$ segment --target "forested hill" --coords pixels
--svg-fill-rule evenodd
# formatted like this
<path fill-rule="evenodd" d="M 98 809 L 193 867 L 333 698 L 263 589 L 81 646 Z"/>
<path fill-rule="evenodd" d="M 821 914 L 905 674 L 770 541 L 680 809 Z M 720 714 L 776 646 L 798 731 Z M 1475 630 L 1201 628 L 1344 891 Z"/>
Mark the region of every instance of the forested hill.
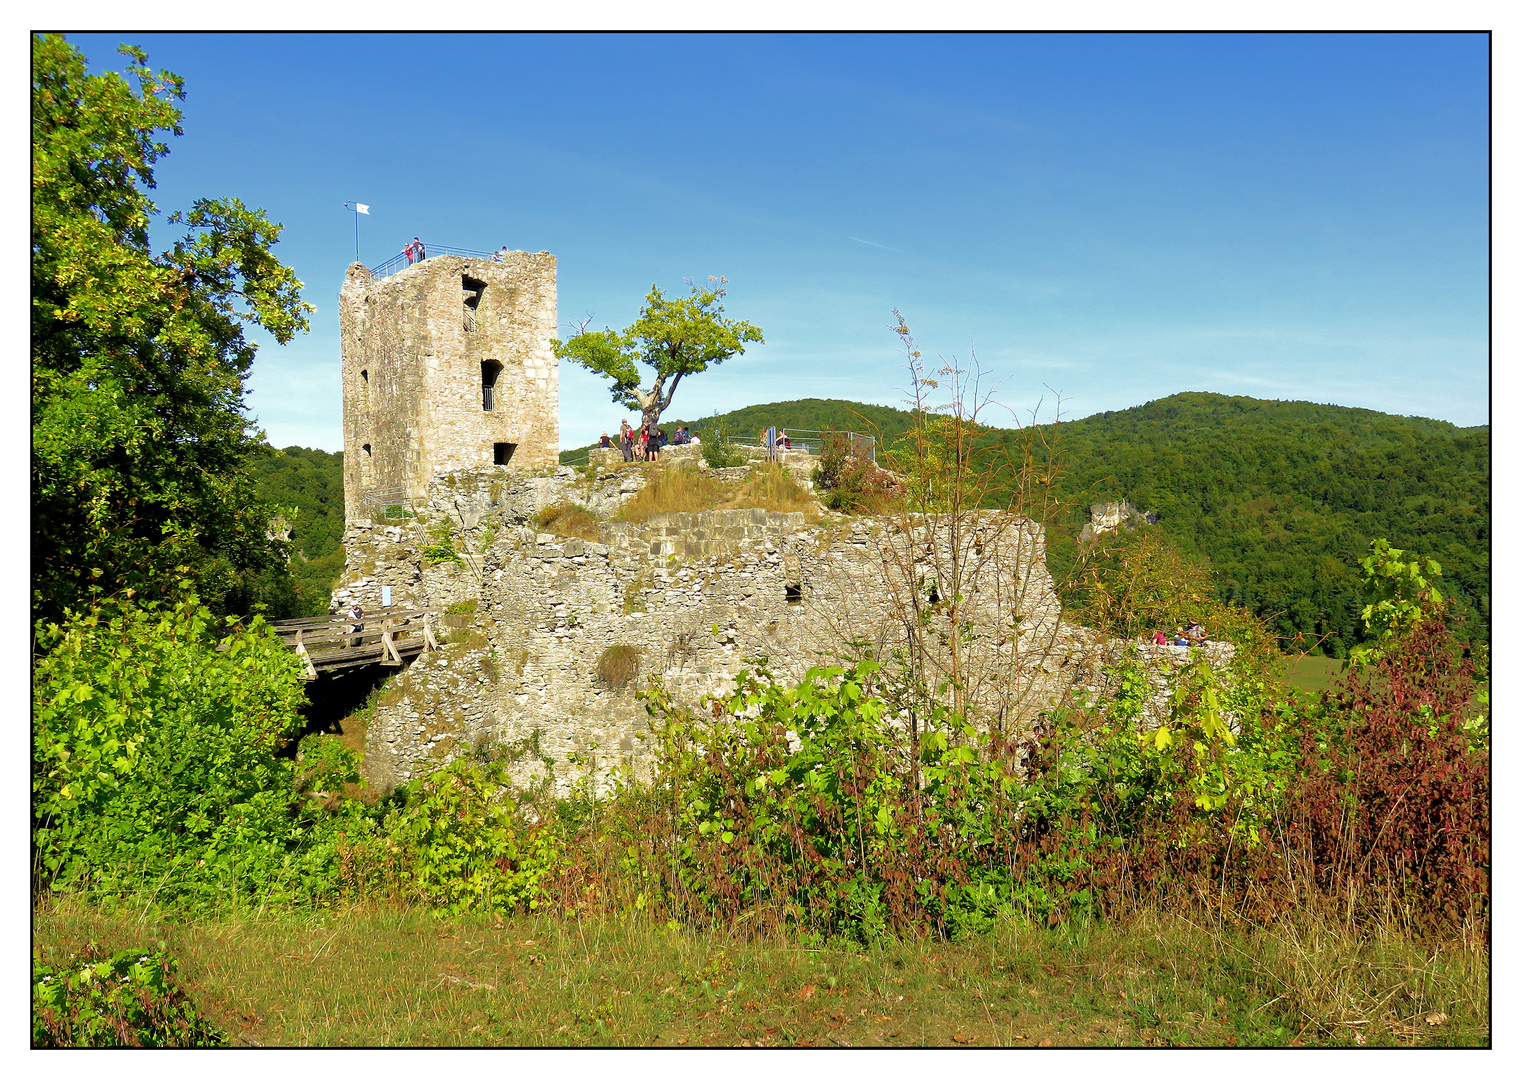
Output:
<path fill-rule="evenodd" d="M 889 441 L 908 430 L 912 421 L 910 412 L 890 407 L 865 404 L 847 400 L 811 398 L 751 406 L 730 412 L 692 421 L 673 420 L 663 417 L 661 426 L 669 432 L 681 423 L 694 430 L 718 429 L 731 436 L 755 438 L 769 426 L 801 430 L 833 430 L 875 433 Z"/>
<path fill-rule="evenodd" d="M 1059 451 L 1067 473 L 1061 486 L 1074 511 L 1052 539 L 1054 564 L 1062 565 L 1093 501 L 1123 499 L 1158 514 L 1165 531 L 1184 549 L 1208 557 L 1217 574 L 1219 594 L 1274 618 L 1281 636 L 1332 634 L 1328 650 L 1337 656 L 1356 639 L 1360 605 L 1357 562 L 1374 536 L 1436 558 L 1443 565 L 1446 587 L 1456 595 L 1473 631 L 1489 636 L 1490 427 L 1461 428 L 1439 421 L 1329 405 L 1186 392 L 1126 410 L 1097 414 L 1063 426 Z"/>
<path fill-rule="evenodd" d="M 344 497 L 342 471 L 342 454 L 292 446 L 279 450 L 265 450 L 255 455 L 249 465 L 259 499 L 283 508 L 293 533 L 292 554 L 292 575 L 296 598 L 290 615 L 326 614 L 332 587 L 343 568 Z"/>
<path fill-rule="evenodd" d="M 1098 414 L 1061 425 L 1058 447 L 1065 473 L 1059 492 L 1071 508 L 1049 537 L 1054 571 L 1065 569 L 1091 502 L 1126 499 L 1157 514 L 1165 532 L 1185 551 L 1208 558 L 1216 572 L 1220 595 L 1251 606 L 1287 640 L 1328 636 L 1327 651 L 1339 656 L 1358 638 L 1360 601 L 1358 562 L 1375 536 L 1436 558 L 1473 631 L 1488 637 L 1490 512 L 1489 427 L 1460 428 L 1446 422 L 1339 406 L 1190 392 L 1127 409 Z M 745 436 L 771 425 L 791 428 L 877 430 L 888 444 L 910 426 L 909 412 L 842 400 L 806 399 L 753 406 L 689 424 Z"/>

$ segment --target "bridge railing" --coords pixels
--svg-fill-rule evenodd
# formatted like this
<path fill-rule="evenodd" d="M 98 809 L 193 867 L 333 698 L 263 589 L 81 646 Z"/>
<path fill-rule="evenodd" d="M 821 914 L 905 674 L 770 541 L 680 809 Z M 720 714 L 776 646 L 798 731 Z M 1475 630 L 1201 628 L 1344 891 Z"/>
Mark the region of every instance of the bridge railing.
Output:
<path fill-rule="evenodd" d="M 410 257 L 404 251 L 370 269 L 373 278 L 378 280 L 386 278 L 423 260 Z M 461 256 L 471 258 L 491 259 L 495 253 L 440 245 L 424 244 L 424 259 L 445 255 Z"/>
<path fill-rule="evenodd" d="M 435 614 L 431 609 L 380 609 L 362 614 L 358 623 L 340 614 L 307 618 L 275 621 L 270 624 L 288 647 L 292 648 L 304 661 L 308 679 L 316 678 L 320 670 L 336 670 L 365 665 L 400 666 L 404 657 L 439 648 L 429 623 L 429 616 Z"/>

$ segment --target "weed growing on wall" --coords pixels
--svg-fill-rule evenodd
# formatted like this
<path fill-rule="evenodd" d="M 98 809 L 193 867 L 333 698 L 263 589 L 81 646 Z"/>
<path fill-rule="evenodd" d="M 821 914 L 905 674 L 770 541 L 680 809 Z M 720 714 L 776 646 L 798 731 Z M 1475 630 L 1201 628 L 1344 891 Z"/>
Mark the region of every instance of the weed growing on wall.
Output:
<path fill-rule="evenodd" d="M 640 653 L 637 647 L 626 644 L 616 644 L 606 647 L 599 656 L 596 665 L 596 675 L 601 682 L 614 689 L 623 689 L 630 685 L 638 675 L 640 664 Z"/>
<path fill-rule="evenodd" d="M 582 507 L 569 503 L 543 508 L 535 518 L 539 528 L 556 535 L 579 538 L 591 542 L 598 541 L 600 520 Z"/>

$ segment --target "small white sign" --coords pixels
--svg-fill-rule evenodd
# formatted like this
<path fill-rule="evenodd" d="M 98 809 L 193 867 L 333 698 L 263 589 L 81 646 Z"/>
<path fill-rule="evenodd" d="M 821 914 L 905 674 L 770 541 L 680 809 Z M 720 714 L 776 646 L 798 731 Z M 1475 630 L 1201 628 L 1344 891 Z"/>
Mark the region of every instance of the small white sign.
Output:
<path fill-rule="evenodd" d="M 382 607 L 388 607 L 392 606 L 392 587 L 389 585 L 382 585 L 381 589 Z"/>

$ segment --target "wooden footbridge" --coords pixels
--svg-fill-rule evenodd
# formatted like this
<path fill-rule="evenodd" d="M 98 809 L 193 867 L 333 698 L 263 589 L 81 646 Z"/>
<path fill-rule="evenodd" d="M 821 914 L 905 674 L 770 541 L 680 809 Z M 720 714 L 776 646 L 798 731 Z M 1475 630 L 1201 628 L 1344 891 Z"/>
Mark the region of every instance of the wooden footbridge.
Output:
<path fill-rule="evenodd" d="M 320 673 L 372 665 L 400 667 L 405 659 L 439 647 L 428 625 L 427 616 L 435 613 L 428 609 L 410 610 L 382 609 L 365 613 L 360 623 L 363 629 L 356 631 L 354 622 L 342 615 L 274 621 L 270 623 L 285 643 L 304 659 L 307 680 L 316 679 Z"/>

